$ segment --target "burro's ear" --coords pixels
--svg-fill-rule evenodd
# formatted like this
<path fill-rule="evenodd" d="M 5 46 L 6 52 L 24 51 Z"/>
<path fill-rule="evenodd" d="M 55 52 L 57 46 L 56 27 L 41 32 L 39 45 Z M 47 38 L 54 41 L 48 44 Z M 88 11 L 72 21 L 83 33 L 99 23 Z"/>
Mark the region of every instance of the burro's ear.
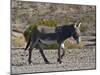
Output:
<path fill-rule="evenodd" d="M 82 23 L 80 21 L 77 27 L 80 28 L 80 27 Z"/>
<path fill-rule="evenodd" d="M 81 22 L 77 23 L 75 23 L 74 27 L 76 28 L 80 28 Z"/>

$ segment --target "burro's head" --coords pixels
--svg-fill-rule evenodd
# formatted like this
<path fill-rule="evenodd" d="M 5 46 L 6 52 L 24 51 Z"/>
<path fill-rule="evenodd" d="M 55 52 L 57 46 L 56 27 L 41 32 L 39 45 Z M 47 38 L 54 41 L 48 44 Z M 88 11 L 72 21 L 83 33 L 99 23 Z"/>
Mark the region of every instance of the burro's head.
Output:
<path fill-rule="evenodd" d="M 79 23 L 75 23 L 74 26 L 73 24 L 74 30 L 72 34 L 73 37 L 79 45 L 80 41 L 81 43 L 80 31 L 81 22 L 77 22 Z"/>

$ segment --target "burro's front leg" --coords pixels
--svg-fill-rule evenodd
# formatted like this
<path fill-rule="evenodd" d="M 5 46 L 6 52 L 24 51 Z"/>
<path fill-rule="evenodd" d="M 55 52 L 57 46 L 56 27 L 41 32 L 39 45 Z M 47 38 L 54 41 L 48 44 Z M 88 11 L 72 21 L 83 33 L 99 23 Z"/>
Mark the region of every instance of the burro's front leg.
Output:
<path fill-rule="evenodd" d="M 61 60 L 65 54 L 65 52 L 64 41 L 61 45 L 62 55 L 61 56 Z"/>
<path fill-rule="evenodd" d="M 61 59 L 61 55 L 60 54 L 61 50 L 60 52 L 61 44 L 59 44 L 58 51 L 58 57 L 57 61 L 60 63 L 62 62 Z"/>

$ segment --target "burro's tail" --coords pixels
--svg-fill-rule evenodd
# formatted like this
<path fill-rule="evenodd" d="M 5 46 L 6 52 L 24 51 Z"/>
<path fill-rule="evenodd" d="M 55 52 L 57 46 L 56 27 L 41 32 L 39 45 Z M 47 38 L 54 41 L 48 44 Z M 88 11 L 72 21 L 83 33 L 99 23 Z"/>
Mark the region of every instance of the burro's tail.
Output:
<path fill-rule="evenodd" d="M 26 51 L 29 46 L 31 42 L 31 36 L 30 34 L 29 39 L 26 46 L 25 51 Z"/>
<path fill-rule="evenodd" d="M 25 50 L 27 50 L 30 45 L 32 44 L 30 43 L 34 43 L 37 39 L 39 32 L 37 28 L 33 28 L 29 36 L 29 39 L 26 46 Z"/>

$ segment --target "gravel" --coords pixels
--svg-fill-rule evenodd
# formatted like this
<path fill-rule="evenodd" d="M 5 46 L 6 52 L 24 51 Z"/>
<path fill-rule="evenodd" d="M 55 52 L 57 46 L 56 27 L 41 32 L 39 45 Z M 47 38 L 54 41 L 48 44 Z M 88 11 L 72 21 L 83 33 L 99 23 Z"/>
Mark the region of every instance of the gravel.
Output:
<path fill-rule="evenodd" d="M 39 54 L 39 50 L 36 50 L 36 49 L 32 51 L 32 64 L 28 64 L 28 51 L 29 50 L 25 51 L 22 49 L 14 49 L 10 51 L 12 51 L 11 54 L 11 73 L 14 74 L 30 73 L 45 72 L 61 71 L 81 70 L 90 69 L 95 69 L 96 67 L 96 53 L 95 48 L 90 48 L 88 49 L 66 49 L 65 51 L 65 55 L 62 60 L 62 62 L 60 65 L 57 61 L 57 56 L 58 58 L 57 51 L 58 50 L 44 50 L 44 52 L 47 58 L 50 62 L 50 64 L 45 64 L 44 60 L 43 62 L 43 57 L 42 59 L 40 52 Z"/>

